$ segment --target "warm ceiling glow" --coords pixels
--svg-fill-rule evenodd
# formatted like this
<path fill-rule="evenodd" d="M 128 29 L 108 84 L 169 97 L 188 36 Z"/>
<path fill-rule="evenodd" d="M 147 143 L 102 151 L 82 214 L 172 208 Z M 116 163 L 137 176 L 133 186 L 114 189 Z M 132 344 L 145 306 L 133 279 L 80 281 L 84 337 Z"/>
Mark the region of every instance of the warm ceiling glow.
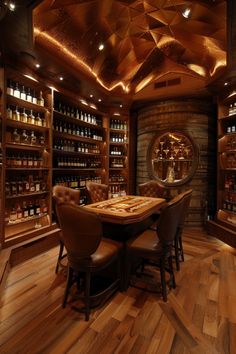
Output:
<path fill-rule="evenodd" d="M 39 81 L 30 75 L 26 74 L 23 75 L 31 80 L 32 80 L 36 82 L 37 82 Z"/>
<path fill-rule="evenodd" d="M 36 68 L 40 68 L 40 64 L 38 63 L 36 63 L 35 66 Z"/>
<path fill-rule="evenodd" d="M 59 76 L 59 80 L 62 81 L 65 79 L 61 76 L 60 78 Z"/>
<path fill-rule="evenodd" d="M 65 46 L 48 34 L 42 31 L 38 28 L 34 26 L 34 34 L 41 38 L 43 42 L 48 42 L 55 47 L 56 47 L 55 50 L 61 52 L 68 57 L 70 57 L 76 64 L 81 66 L 86 70 L 90 72 L 96 79 L 100 85 L 106 89 L 106 90 L 111 91 L 117 87 L 121 86 L 124 92 L 128 93 L 129 91 L 129 86 L 124 84 L 122 81 L 120 81 L 113 85 L 109 87 L 104 84 L 104 83 L 92 69 L 82 60 L 72 52 Z"/>
<path fill-rule="evenodd" d="M 102 43 L 98 45 L 100 46 L 98 47 L 99 51 L 102 51 L 104 48 L 104 44 Z"/>
<path fill-rule="evenodd" d="M 201 66 L 194 64 L 188 64 L 187 67 L 191 70 L 204 77 L 206 76 L 206 70 Z"/>
<path fill-rule="evenodd" d="M 190 8 L 187 8 L 182 12 L 182 16 L 186 18 L 189 18 L 191 12 Z"/>
<path fill-rule="evenodd" d="M 150 83 L 154 77 L 154 75 L 152 74 L 150 75 L 146 78 L 141 81 L 137 86 L 135 90 L 136 93 L 143 89 L 147 84 L 148 86 L 149 81 Z"/>

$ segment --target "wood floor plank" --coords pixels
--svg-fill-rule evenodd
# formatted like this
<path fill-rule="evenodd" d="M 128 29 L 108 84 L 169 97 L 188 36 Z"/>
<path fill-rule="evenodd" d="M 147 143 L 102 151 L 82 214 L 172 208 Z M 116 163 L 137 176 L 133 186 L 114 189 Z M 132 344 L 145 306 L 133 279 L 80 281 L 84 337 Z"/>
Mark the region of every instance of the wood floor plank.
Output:
<path fill-rule="evenodd" d="M 236 348 L 236 250 L 220 241 L 209 236 L 202 230 L 192 230 L 187 228 L 184 232 L 183 241 L 185 256 L 185 261 L 180 264 L 181 269 L 176 274 L 177 288 L 168 292 L 168 302 L 164 304 L 159 293 L 155 294 L 129 286 L 128 291 L 121 293 L 117 292 L 104 306 L 92 311 L 89 322 L 84 321 L 84 315 L 73 310 L 72 306 L 74 302 L 70 300 L 66 308 L 62 310 L 61 303 L 65 286 L 65 271 L 61 270 L 57 276 L 55 272 L 55 266 L 58 253 L 58 246 L 31 259 L 17 265 L 10 269 L 0 307 L 0 353 L 7 354 L 60 354 L 64 353 L 77 354 L 170 354 L 235 354 Z"/>

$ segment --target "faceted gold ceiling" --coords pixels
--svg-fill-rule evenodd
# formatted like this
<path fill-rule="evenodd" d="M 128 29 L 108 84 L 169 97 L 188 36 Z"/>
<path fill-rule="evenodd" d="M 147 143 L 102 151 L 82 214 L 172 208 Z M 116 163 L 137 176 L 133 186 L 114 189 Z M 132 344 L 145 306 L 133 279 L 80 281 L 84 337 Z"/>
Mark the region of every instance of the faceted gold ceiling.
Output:
<path fill-rule="evenodd" d="M 44 0 L 34 11 L 34 26 L 35 42 L 54 54 L 74 69 L 81 70 L 94 77 L 102 86 L 111 91 L 119 88 L 124 92 L 135 93 L 171 72 L 190 75 L 197 78 L 202 77 L 206 83 L 220 72 L 226 66 L 226 1 L 220 0 L 185 1 L 181 0 L 128 0 L 124 1 L 112 0 Z M 190 18 L 185 18 L 182 14 L 186 8 L 190 8 Z M 98 47 L 103 42 L 105 50 L 99 51 Z"/>

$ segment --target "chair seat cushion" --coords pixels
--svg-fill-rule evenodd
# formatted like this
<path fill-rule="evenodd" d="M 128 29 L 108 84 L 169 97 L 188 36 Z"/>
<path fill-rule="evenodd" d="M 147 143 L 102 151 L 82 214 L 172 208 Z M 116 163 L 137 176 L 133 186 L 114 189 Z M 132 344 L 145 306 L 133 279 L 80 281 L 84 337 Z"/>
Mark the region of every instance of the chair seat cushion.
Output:
<path fill-rule="evenodd" d="M 112 240 L 108 240 L 103 238 L 100 243 L 96 251 L 88 258 L 79 259 L 76 255 L 74 258 L 72 253 L 68 254 L 68 259 L 69 265 L 75 269 L 83 271 L 83 267 L 88 268 L 88 266 L 92 272 L 94 268 L 95 269 L 98 270 L 99 268 L 103 268 L 103 266 L 107 266 L 108 264 L 113 262 L 119 255 L 119 253 L 122 247 L 122 244 L 118 242 Z"/>
<path fill-rule="evenodd" d="M 140 254 L 143 258 L 148 257 L 150 258 L 158 256 L 159 257 L 163 255 L 164 250 L 161 244 L 158 239 L 156 231 L 150 230 L 149 229 L 145 231 L 140 235 L 133 239 L 129 241 L 127 245 L 128 251 L 132 253 L 132 250 L 137 256 L 140 252 Z"/>

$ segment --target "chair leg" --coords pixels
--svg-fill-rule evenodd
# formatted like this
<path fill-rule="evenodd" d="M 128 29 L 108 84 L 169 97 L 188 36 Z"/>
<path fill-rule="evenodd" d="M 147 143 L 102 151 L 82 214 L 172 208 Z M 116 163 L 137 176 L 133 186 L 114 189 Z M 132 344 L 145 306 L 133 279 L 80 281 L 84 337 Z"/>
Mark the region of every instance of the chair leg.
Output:
<path fill-rule="evenodd" d="M 179 245 L 178 236 L 176 236 L 174 240 L 175 256 L 176 268 L 178 272 L 180 269 L 179 254 Z"/>
<path fill-rule="evenodd" d="M 90 290 L 91 276 L 91 272 L 89 271 L 87 271 L 85 275 L 85 320 L 87 321 L 89 320 L 90 312 Z"/>
<path fill-rule="evenodd" d="M 162 294 L 163 299 L 166 303 L 167 299 L 167 292 L 166 287 L 165 270 L 165 259 L 161 259 L 160 262 L 160 272 L 161 278 Z"/>
<path fill-rule="evenodd" d="M 62 241 L 60 241 L 60 245 L 58 246 L 60 246 L 59 251 L 59 253 L 56 266 L 55 272 L 57 275 L 59 267 L 61 258 L 62 258 L 64 247 L 64 245 Z"/>
<path fill-rule="evenodd" d="M 67 299 L 69 294 L 69 290 L 72 285 L 73 281 L 73 274 L 74 272 L 72 268 L 68 266 L 67 277 L 67 281 L 63 299 L 62 306 L 64 308 L 66 307 Z"/>
<path fill-rule="evenodd" d="M 180 250 L 181 260 L 184 261 L 184 255 L 182 241 L 182 236 L 179 236 L 179 245 L 178 246 Z"/>
<path fill-rule="evenodd" d="M 174 273 L 172 260 L 172 256 L 169 256 L 168 258 L 168 262 L 170 274 L 170 279 L 172 284 L 172 288 L 176 288 L 175 276 Z"/>

